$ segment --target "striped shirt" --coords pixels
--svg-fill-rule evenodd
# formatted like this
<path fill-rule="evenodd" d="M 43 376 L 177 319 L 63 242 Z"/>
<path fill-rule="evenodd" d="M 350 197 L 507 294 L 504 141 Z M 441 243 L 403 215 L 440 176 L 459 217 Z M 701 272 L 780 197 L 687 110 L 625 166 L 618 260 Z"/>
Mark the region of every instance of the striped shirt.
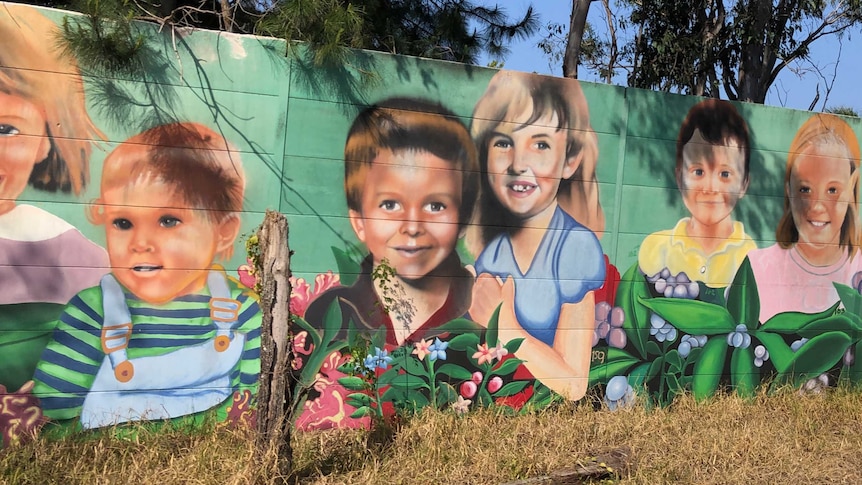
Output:
<path fill-rule="evenodd" d="M 36 385 L 33 392 L 39 397 L 45 415 L 53 420 L 66 420 L 80 416 L 84 400 L 105 357 L 101 342 L 101 330 L 103 322 L 103 295 L 99 286 L 80 291 L 67 305 L 58 322 L 51 340 L 43 353 L 34 375 Z M 205 288 L 202 293 L 183 296 L 163 305 L 154 306 L 138 299 L 129 293 L 125 294 L 132 320 L 133 329 L 127 350 L 128 359 L 161 355 L 215 338 L 217 328 L 210 318 L 210 296 Z M 233 280 L 228 279 L 231 295 L 241 306 L 235 331 L 247 337 L 240 360 L 230 374 L 231 391 L 248 389 L 255 393 L 260 369 L 260 347 L 261 313 L 256 299 L 249 291 Z"/>

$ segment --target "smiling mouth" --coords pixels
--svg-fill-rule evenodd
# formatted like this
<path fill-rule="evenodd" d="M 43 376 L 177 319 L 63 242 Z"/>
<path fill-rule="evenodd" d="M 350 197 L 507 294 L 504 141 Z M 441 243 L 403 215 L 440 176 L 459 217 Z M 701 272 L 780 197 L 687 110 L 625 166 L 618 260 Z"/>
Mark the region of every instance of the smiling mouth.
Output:
<path fill-rule="evenodd" d="M 398 252 L 409 257 L 417 254 L 423 251 L 430 249 L 430 246 L 400 246 L 398 247 L 394 247 L 393 249 Z"/>
<path fill-rule="evenodd" d="M 525 182 L 512 182 L 507 185 L 507 188 L 511 191 L 517 196 L 525 196 L 530 194 L 537 188 L 536 184 Z"/>
<path fill-rule="evenodd" d="M 814 221 L 810 220 L 807 222 L 813 226 L 819 228 L 824 227 L 830 223 L 827 221 Z"/>
<path fill-rule="evenodd" d="M 163 269 L 163 266 L 151 265 L 146 264 L 137 265 L 132 267 L 131 269 L 136 272 L 146 273 L 150 272 L 154 272 Z"/>

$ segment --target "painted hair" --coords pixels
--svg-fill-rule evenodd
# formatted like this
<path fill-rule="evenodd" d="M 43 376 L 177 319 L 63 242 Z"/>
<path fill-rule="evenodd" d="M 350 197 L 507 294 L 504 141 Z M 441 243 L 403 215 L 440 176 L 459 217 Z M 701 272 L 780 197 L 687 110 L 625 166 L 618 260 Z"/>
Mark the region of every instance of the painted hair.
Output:
<path fill-rule="evenodd" d="M 89 159 L 93 140 L 101 140 L 105 137 L 92 122 L 87 112 L 81 75 L 74 61 L 63 57 L 46 46 L 51 44 L 58 27 L 31 6 L 6 3 L 0 7 L 0 38 L 2 42 L 0 49 L 0 92 L 20 97 L 36 105 L 44 112 L 46 120 L 45 133 L 50 143 L 49 155 L 43 160 L 37 160 L 28 183 L 35 188 L 51 192 L 60 191 L 80 195 L 89 180 Z"/>
<path fill-rule="evenodd" d="M 348 133 L 344 151 L 345 169 L 344 185 L 348 208 L 361 213 L 361 201 L 367 175 L 380 151 L 384 150 L 399 151 L 425 151 L 451 163 L 462 176 L 462 190 L 458 221 L 465 226 L 470 220 L 477 190 L 478 165 L 475 147 L 465 126 L 451 111 L 440 105 L 429 101 L 405 98 L 390 98 L 364 110 L 356 117 Z"/>
<path fill-rule="evenodd" d="M 557 196 L 561 207 L 579 222 L 599 235 L 604 230 L 605 218 L 600 204 L 596 168 L 598 157 L 597 137 L 590 125 L 587 101 L 577 80 L 544 76 L 512 71 L 500 71 L 491 80 L 485 92 L 475 106 L 471 133 L 478 149 L 481 173 L 478 212 L 474 218 L 477 224 L 468 233 L 468 245 L 475 254 L 490 240 L 508 227 L 516 227 L 517 223 L 495 197 L 490 187 L 487 175 L 488 165 L 488 143 L 498 125 L 518 119 L 531 109 L 530 116 L 522 126 L 527 126 L 548 115 L 555 114 L 559 124 L 556 129 L 567 131 L 566 158 L 579 157 L 580 163 L 574 175 L 561 183 Z"/>
<path fill-rule="evenodd" d="M 678 185 L 682 188 L 683 151 L 684 147 L 692 138 L 696 130 L 700 132 L 705 141 L 712 145 L 726 145 L 733 140 L 742 149 L 744 157 L 744 172 L 743 183 L 747 184 L 749 178 L 750 156 L 750 141 L 749 130 L 745 121 L 730 102 L 711 98 L 702 101 L 691 107 L 679 130 L 676 147 L 676 158 L 675 175 Z"/>
<path fill-rule="evenodd" d="M 134 184 L 143 180 L 158 180 L 172 187 L 192 209 L 204 211 L 208 220 L 217 223 L 242 210 L 245 185 L 245 178 L 239 153 L 220 134 L 201 124 L 186 122 L 178 122 L 154 127 L 136 135 L 122 143 L 107 156 L 104 163 L 101 181 L 101 192 Z M 94 223 L 102 223 L 98 214 L 92 214 L 91 219 Z"/>
<path fill-rule="evenodd" d="M 859 184 L 860 150 L 859 142 L 851 127 L 839 117 L 829 114 L 820 113 L 812 116 L 799 128 L 789 148 L 784 183 L 784 210 L 776 231 L 776 239 L 781 248 L 787 249 L 793 246 L 799 239 L 799 233 L 792 216 L 789 192 L 789 187 L 792 169 L 801 155 L 812 148 L 816 149 L 829 148 L 843 151 L 850 166 L 853 197 L 852 202 L 849 206 L 841 228 L 840 246 L 849 250 L 852 258 L 860 243 L 859 214 Z"/>

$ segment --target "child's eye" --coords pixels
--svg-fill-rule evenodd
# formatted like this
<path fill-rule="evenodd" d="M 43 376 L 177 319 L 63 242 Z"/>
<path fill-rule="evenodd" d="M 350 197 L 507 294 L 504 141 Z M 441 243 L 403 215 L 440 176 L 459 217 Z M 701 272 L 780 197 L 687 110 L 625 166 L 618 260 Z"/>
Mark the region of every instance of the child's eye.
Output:
<path fill-rule="evenodd" d="M 497 138 L 499 139 L 492 140 L 492 147 L 498 148 L 505 149 L 511 148 L 512 144 L 510 140 L 502 138 Z"/>
<path fill-rule="evenodd" d="M 116 228 L 120 230 L 130 230 L 133 226 L 132 222 L 127 219 L 123 218 L 117 218 L 112 221 L 112 225 Z"/>
<path fill-rule="evenodd" d="M 159 219 L 159 223 L 161 227 L 170 228 L 174 227 L 180 224 L 181 220 L 175 217 L 171 216 L 163 216 Z"/>
<path fill-rule="evenodd" d="M 805 186 L 801 186 L 799 189 L 799 192 L 803 194 L 809 194 L 811 191 L 810 187 Z"/>
<path fill-rule="evenodd" d="M 20 133 L 20 131 L 15 127 L 11 125 L 5 124 L 0 124 L 0 136 L 9 135 L 16 135 Z"/>
<path fill-rule="evenodd" d="M 839 192 L 837 187 L 830 187 L 827 189 L 827 193 L 833 195 L 838 193 Z"/>
<path fill-rule="evenodd" d="M 697 168 L 692 171 L 692 172 L 694 175 L 699 177 L 704 175 L 704 170 L 699 168 Z"/>
<path fill-rule="evenodd" d="M 384 200 L 379 206 L 380 208 L 386 211 L 394 211 L 399 209 L 400 205 L 396 201 L 390 200 Z"/>
<path fill-rule="evenodd" d="M 721 171 L 720 173 L 720 177 L 725 178 L 729 178 L 731 174 L 729 171 Z"/>
<path fill-rule="evenodd" d="M 549 144 L 547 142 L 541 141 L 539 142 L 537 142 L 536 145 L 535 145 L 538 150 L 547 150 L 551 148 Z"/>
<path fill-rule="evenodd" d="M 432 202 L 426 205 L 426 210 L 430 212 L 441 212 L 445 210 L 446 209 L 446 205 L 440 202 Z"/>

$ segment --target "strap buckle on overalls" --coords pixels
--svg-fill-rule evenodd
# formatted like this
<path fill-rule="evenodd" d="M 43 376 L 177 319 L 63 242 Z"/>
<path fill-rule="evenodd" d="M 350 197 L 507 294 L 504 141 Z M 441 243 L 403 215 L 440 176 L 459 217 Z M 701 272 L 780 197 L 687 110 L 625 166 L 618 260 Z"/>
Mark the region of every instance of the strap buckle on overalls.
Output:
<path fill-rule="evenodd" d="M 101 346 L 103 351 L 110 359 L 117 380 L 125 383 L 132 379 L 134 372 L 134 367 L 128 359 L 126 352 L 132 332 L 132 323 L 124 323 L 115 325 L 103 325 L 101 332 Z"/>
<path fill-rule="evenodd" d="M 227 350 L 230 345 L 233 326 L 239 318 L 239 312 L 241 305 L 239 301 L 234 299 L 212 296 L 210 302 L 210 317 L 216 326 L 217 330 L 214 345 L 216 351 L 223 352 Z"/>

